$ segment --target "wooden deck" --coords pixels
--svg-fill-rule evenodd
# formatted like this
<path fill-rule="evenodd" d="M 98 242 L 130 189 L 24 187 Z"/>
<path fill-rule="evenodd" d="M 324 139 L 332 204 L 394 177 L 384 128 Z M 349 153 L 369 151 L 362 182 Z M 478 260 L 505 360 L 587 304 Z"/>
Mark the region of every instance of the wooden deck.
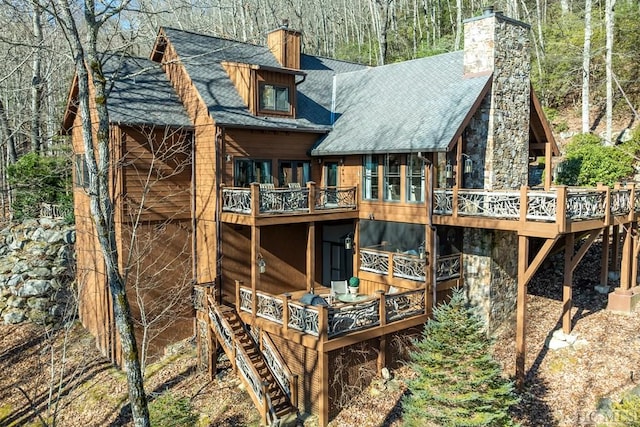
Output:
<path fill-rule="evenodd" d="M 267 225 L 354 218 L 358 218 L 357 187 L 334 187 L 330 188 L 318 187 L 313 182 L 309 182 L 307 186 L 302 188 L 261 188 L 259 184 L 253 183 L 250 188 L 236 188 L 226 187 L 221 188 L 222 212 L 221 221 L 229 223 L 260 226 Z"/>
<path fill-rule="evenodd" d="M 549 190 L 540 190 L 523 187 L 518 191 L 501 190 L 449 189 L 434 189 L 433 224 L 441 225 L 514 231 L 524 236 L 551 238 L 557 235 L 599 229 L 608 226 L 631 222 L 636 220 L 640 211 L 640 195 L 633 185 L 623 187 L 617 186 L 613 189 L 603 186 L 592 188 L 583 188 L 560 186 L 554 187 Z"/>

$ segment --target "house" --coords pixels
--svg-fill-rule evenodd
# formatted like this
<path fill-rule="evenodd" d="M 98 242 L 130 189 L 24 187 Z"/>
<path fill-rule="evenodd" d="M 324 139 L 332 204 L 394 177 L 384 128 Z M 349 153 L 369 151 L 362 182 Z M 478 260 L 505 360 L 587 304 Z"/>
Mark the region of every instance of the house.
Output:
<path fill-rule="evenodd" d="M 114 161 L 114 197 L 119 203 L 121 245 L 126 254 L 127 199 L 136 200 L 145 216 L 139 223 L 151 236 L 155 230 L 176 227 L 185 234 L 167 237 L 162 244 L 189 240 L 199 358 L 213 374 L 219 349 L 226 353 L 267 424 L 292 411 L 315 413 L 323 426 L 348 402 L 349 393 L 386 367 L 399 363 L 409 338 L 420 330 L 435 303 L 445 299 L 451 287 L 462 286 L 491 330 L 516 319 L 518 376 L 524 375 L 526 285 L 551 250 L 565 250 L 563 329 L 571 331 L 572 272 L 598 235 L 612 245 L 611 268 L 622 266 L 620 287 L 610 294 L 610 308 L 629 311 L 638 297 L 635 236 L 637 202 L 634 187 L 582 189 L 552 186 L 552 156 L 559 153 L 541 107 L 530 85 L 529 27 L 488 8 L 483 15 L 465 21 L 465 50 L 374 68 L 300 53 L 301 33 L 284 26 L 270 33 L 264 47 L 168 28 L 160 28 L 147 69 L 157 78 L 147 87 L 136 72 L 118 74 L 129 77 L 114 85 L 116 106 L 112 118 Z M 156 144 L 135 137 L 137 128 L 155 129 L 159 136 L 172 135 L 169 148 L 189 143 L 189 171 L 161 174 L 152 189 L 129 185 L 130 176 L 152 176 L 147 148 Z M 91 273 L 89 289 L 98 294 L 104 290 L 82 194 L 77 194 L 78 246 L 89 255 L 78 256 L 79 269 Z M 101 321 L 109 316 L 105 303 L 84 296 L 80 316 L 91 331 L 107 331 Z M 544 158 L 544 182 L 530 182 L 533 159 Z M 78 119 L 70 110 L 66 126 L 77 142 Z M 347 295 L 345 279 L 359 278 L 358 294 Z M 609 267 L 608 251 L 602 260 L 603 284 Z M 81 157 L 74 181 L 81 187 Z M 104 350 L 118 345 L 100 341 Z M 151 202 L 139 198 L 151 190 Z M 175 165 L 164 155 L 163 167 Z"/>

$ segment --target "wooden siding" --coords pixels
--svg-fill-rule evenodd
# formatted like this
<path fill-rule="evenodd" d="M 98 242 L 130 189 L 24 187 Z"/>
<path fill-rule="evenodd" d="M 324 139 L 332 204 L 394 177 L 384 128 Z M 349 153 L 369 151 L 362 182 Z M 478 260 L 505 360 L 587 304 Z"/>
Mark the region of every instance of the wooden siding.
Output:
<path fill-rule="evenodd" d="M 301 412 L 318 414 L 320 411 L 320 404 L 323 379 L 327 373 L 320 369 L 320 359 L 322 354 L 292 341 L 274 334 L 269 334 L 280 354 L 287 363 L 289 370 L 294 374 L 299 375 L 298 401 Z"/>
<path fill-rule="evenodd" d="M 154 220 L 159 221 L 174 219 L 186 220 L 191 218 L 191 137 L 189 131 L 168 129 L 140 129 L 126 128 L 121 136 L 122 152 L 119 163 L 122 167 L 123 222 Z"/>
<path fill-rule="evenodd" d="M 227 129 L 224 133 L 224 156 L 231 155 L 231 161 L 225 162 L 222 181 L 227 186 L 234 186 L 234 168 L 235 160 L 242 158 L 258 160 L 271 160 L 271 164 L 274 184 L 279 187 L 278 176 L 278 160 L 301 160 L 311 162 L 311 171 L 312 177 L 319 171 L 319 165 L 309 157 L 308 153 L 319 137 L 319 134 L 271 131 Z"/>
<path fill-rule="evenodd" d="M 306 289 L 306 238 L 307 228 L 306 224 L 292 224 L 278 226 L 260 227 L 261 253 L 267 264 L 267 271 L 260 275 L 260 289 L 273 294 L 298 291 Z M 223 255 L 221 263 L 224 298 L 234 299 L 235 291 L 235 280 L 239 280 L 249 287 L 251 283 L 251 238 L 250 227 L 246 227 L 222 224 L 222 243 Z M 320 238 L 316 235 L 316 254 L 321 252 L 319 248 Z M 316 269 L 316 286 L 320 286 L 317 275 L 321 273 L 321 269 Z"/>
<path fill-rule="evenodd" d="M 229 76 L 239 94 L 252 114 L 256 114 L 257 111 L 255 91 L 255 73 L 249 64 L 223 62 L 222 66 Z"/>
<path fill-rule="evenodd" d="M 167 41 L 162 60 L 165 71 L 184 106 L 186 111 L 194 125 L 194 171 L 193 182 L 194 190 L 193 213 L 195 224 L 195 258 L 194 273 L 196 283 L 202 283 L 215 282 L 217 275 L 217 228 L 216 224 L 217 190 L 217 173 L 216 142 L 218 131 L 213 120 L 210 116 L 206 105 L 200 96 L 169 40 Z"/>
<path fill-rule="evenodd" d="M 295 69 L 300 69 L 301 35 L 300 31 L 291 30 L 284 28 L 280 28 L 271 32 L 267 36 L 267 45 L 278 61 L 283 67 Z"/>
<path fill-rule="evenodd" d="M 193 335 L 193 324 L 194 312 L 191 297 L 192 293 L 191 254 L 191 223 L 188 219 L 184 221 L 158 222 L 146 222 L 137 226 L 135 237 L 131 237 L 132 227 L 123 223 L 119 241 L 126 243 L 120 247 L 120 269 L 125 272 L 127 294 L 130 304 L 133 318 L 137 326 L 135 331 L 138 345 L 142 346 L 143 328 L 144 322 L 153 323 L 149 330 L 150 345 L 148 351 L 149 361 L 163 354 L 165 346 Z M 141 308 L 139 301 L 144 302 Z"/>

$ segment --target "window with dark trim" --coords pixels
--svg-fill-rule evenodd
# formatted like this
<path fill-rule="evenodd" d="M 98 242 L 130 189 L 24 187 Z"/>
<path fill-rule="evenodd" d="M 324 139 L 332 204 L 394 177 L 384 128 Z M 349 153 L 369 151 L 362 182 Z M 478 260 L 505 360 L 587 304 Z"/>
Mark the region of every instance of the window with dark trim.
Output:
<path fill-rule="evenodd" d="M 82 188 L 88 191 L 89 185 L 89 176 L 88 169 L 86 161 L 84 154 L 76 154 L 74 158 L 75 168 L 75 188 Z"/>
<path fill-rule="evenodd" d="M 252 182 L 263 183 L 272 183 L 273 181 L 271 170 L 271 160 L 236 159 L 234 167 L 234 186 L 239 187 L 248 187 Z"/>
<path fill-rule="evenodd" d="M 406 197 L 408 202 L 423 202 L 424 200 L 425 174 L 424 161 L 417 156 L 417 154 L 410 154 L 407 159 L 406 178 L 407 187 L 406 190 Z"/>
<path fill-rule="evenodd" d="M 379 184 L 378 161 L 378 155 L 365 155 L 363 161 L 363 199 L 368 200 L 377 200 L 379 197 Z"/>
<path fill-rule="evenodd" d="M 290 100 L 290 92 L 288 86 L 281 86 L 265 83 L 261 83 L 259 87 L 259 111 L 272 111 L 284 113 L 290 113 L 291 109 Z"/>
<path fill-rule="evenodd" d="M 297 183 L 304 187 L 307 182 L 311 180 L 311 176 L 310 171 L 311 167 L 311 163 L 307 161 L 280 160 L 279 163 L 278 177 L 279 175 L 279 186 L 284 187 L 291 183 Z"/>

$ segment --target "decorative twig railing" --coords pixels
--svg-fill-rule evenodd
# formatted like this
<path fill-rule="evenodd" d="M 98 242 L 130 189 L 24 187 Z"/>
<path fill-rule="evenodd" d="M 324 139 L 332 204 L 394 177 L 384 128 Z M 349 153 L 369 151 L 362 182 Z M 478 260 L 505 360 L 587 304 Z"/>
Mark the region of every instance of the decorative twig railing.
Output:
<path fill-rule="evenodd" d="M 341 335 L 375 327 L 388 322 L 397 321 L 425 313 L 425 289 L 420 289 L 401 293 L 385 295 L 382 291 L 362 301 L 336 304 L 331 306 L 311 306 L 292 299 L 291 294 L 285 294 L 278 296 L 259 291 L 255 293 L 256 300 L 254 305 L 253 299 L 254 295 L 251 289 L 241 285 L 237 282 L 237 305 L 240 311 L 253 314 L 252 307 L 256 307 L 255 316 L 265 319 L 280 325 L 285 329 L 293 330 L 322 339 L 331 339 Z M 270 302 L 261 304 L 260 300 Z M 402 295 L 407 298 L 401 300 Z"/>
<path fill-rule="evenodd" d="M 223 187 L 221 191 L 222 207 L 223 212 L 229 212 L 243 214 L 268 215 L 281 214 L 310 213 L 316 211 L 337 210 L 335 209 L 351 210 L 357 208 L 356 196 L 357 192 L 355 187 L 342 188 L 338 187 L 330 188 L 319 188 L 311 181 L 305 188 L 268 188 L 255 183 L 249 188 L 239 188 Z"/>
<path fill-rule="evenodd" d="M 360 254 L 360 270 L 374 273 L 382 275 L 390 275 L 393 277 L 403 278 L 421 282 L 425 282 L 425 269 L 427 260 L 418 256 L 402 253 L 398 253 L 369 248 L 361 248 L 359 252 Z M 461 254 L 456 254 L 452 255 L 438 257 L 436 261 L 436 281 L 442 281 L 459 277 L 461 263 L 460 258 Z"/>
<path fill-rule="evenodd" d="M 424 290 L 414 290 L 412 291 L 385 295 L 386 318 L 388 323 L 421 314 L 424 312 L 425 300 L 425 295 Z"/>
<path fill-rule="evenodd" d="M 316 191 L 315 204 L 315 209 L 356 208 L 356 187 L 350 187 L 343 188 L 339 187 L 335 187 L 333 188 L 320 188 Z"/>
<path fill-rule="evenodd" d="M 461 265 L 462 264 L 461 259 L 462 255 L 463 254 L 459 253 L 450 255 L 438 257 L 436 261 L 436 281 L 443 281 L 460 277 Z"/>
<path fill-rule="evenodd" d="M 61 205 L 46 203 L 41 203 L 40 208 L 40 218 L 47 218 L 58 219 L 63 218 L 69 213 L 69 209 L 64 209 Z"/>
<path fill-rule="evenodd" d="M 281 355 L 277 350 L 275 345 L 266 333 L 259 333 L 259 345 L 261 349 L 263 357 L 266 363 L 274 377 L 278 382 L 287 396 L 294 406 L 297 406 L 297 386 L 298 380 L 297 375 L 292 374 Z"/>
<path fill-rule="evenodd" d="M 560 186 L 548 191 L 537 191 L 524 188 L 519 191 L 499 190 L 494 191 L 470 189 L 434 189 L 434 200 L 433 212 L 437 215 L 472 216 L 511 220 L 523 220 L 522 210 L 525 206 L 524 218 L 529 221 L 554 222 L 578 221 L 598 219 L 605 219 L 609 216 L 627 215 L 632 212 L 640 212 L 640 192 L 635 191 L 635 187 L 611 188 L 601 186 L 593 189 L 573 188 Z M 564 219 L 558 216 L 558 212 L 565 212 Z"/>

